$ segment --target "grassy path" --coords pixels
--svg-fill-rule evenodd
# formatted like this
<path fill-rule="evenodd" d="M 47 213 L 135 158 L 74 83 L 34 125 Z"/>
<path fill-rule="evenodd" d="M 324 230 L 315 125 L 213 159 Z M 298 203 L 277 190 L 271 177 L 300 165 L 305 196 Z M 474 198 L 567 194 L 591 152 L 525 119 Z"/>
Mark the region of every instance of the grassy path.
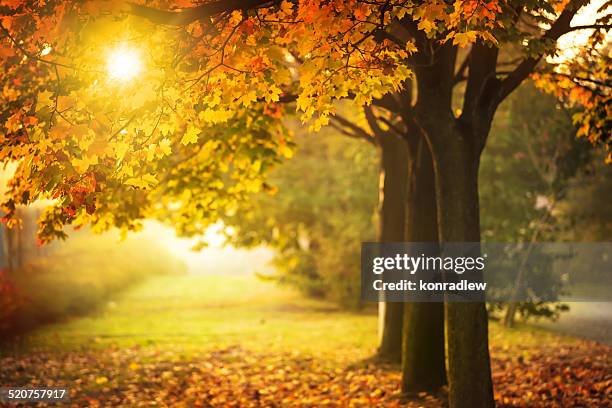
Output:
<path fill-rule="evenodd" d="M 441 401 L 429 395 L 407 403 L 399 398 L 399 373 L 397 369 L 357 363 L 373 354 L 377 339 L 376 315 L 341 312 L 330 304 L 303 298 L 293 291 L 247 276 L 186 275 L 156 277 L 126 292 L 93 315 L 42 328 L 13 343 L 4 345 L 0 359 L 0 385 L 36 385 L 67 384 L 72 388 L 73 406 L 371 406 L 439 406 Z M 494 374 L 497 399 L 503 406 L 518 406 L 527 398 L 536 407 L 542 401 L 580 402 L 591 406 L 610 386 L 610 349 L 602 345 L 524 328 L 508 332 L 493 323 L 491 333 Z M 588 377 L 589 390 L 582 389 Z"/>
<path fill-rule="evenodd" d="M 100 348 L 113 345 L 120 347 L 147 346 L 167 347 L 192 352 L 237 345 L 257 351 L 275 349 L 311 353 L 330 353 L 335 355 L 368 356 L 375 351 L 377 323 L 375 315 L 341 312 L 334 305 L 304 298 L 297 293 L 251 276 L 202 275 L 193 275 L 156 277 L 123 294 L 94 315 L 46 327 L 25 337 L 20 345 L 27 349 L 68 350 L 91 345 Z"/>

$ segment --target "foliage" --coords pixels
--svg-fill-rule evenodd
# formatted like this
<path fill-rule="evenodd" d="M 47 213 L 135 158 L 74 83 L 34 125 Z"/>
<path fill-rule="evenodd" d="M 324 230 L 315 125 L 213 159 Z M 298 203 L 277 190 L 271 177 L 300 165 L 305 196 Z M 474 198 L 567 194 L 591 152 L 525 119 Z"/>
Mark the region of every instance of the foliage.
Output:
<path fill-rule="evenodd" d="M 95 229 L 104 230 L 111 226 L 134 229 L 136 220 L 162 212 L 182 232 L 189 234 L 199 231 L 221 211 L 229 211 L 244 194 L 262 189 L 261 175 L 283 155 L 288 155 L 285 133 L 278 120 L 283 108 L 276 105 L 283 93 L 296 91 L 296 102 L 304 120 L 315 117 L 314 128 L 324 124 L 333 108 L 332 101 L 352 92 L 361 104 L 386 90 L 398 87 L 409 72 L 397 62 L 408 55 L 406 50 L 374 40 L 373 31 L 381 24 L 402 12 L 402 8 L 393 5 L 381 16 L 372 14 L 376 7 L 364 5 L 355 10 L 350 3 L 340 2 L 320 7 L 316 4 L 284 2 L 278 6 L 243 13 L 238 7 L 209 19 L 195 20 L 177 30 L 133 15 L 151 13 L 146 7 L 121 8 L 112 2 L 49 2 L 42 6 L 28 2 L 6 3 L 2 20 L 3 39 L 4 91 L 2 161 L 17 160 L 21 162 L 12 186 L 11 198 L 5 205 L 9 220 L 15 206 L 46 197 L 58 200 L 42 220 L 41 240 L 62 235 L 62 225 L 91 223 Z M 146 48 L 139 50 L 147 68 L 136 82 L 122 82 L 99 70 L 114 47 L 135 47 L 146 36 Z M 295 58 L 299 54 L 299 81 L 294 81 Z M 107 39 L 119 31 L 118 39 L 110 45 Z"/>
<path fill-rule="evenodd" d="M 347 307 L 360 307 L 359 261 L 360 242 L 374 239 L 375 234 L 373 218 L 376 204 L 377 164 L 376 150 L 366 143 L 348 139 L 329 128 L 316 135 L 300 132 L 297 137 L 298 148 L 295 157 L 272 173 L 269 181 L 279 189 L 275 195 L 261 194 L 255 196 L 231 217 L 227 217 L 224 222 L 232 229 L 231 240 L 238 245 L 268 245 L 276 250 L 275 265 L 279 273 L 271 278 L 299 288 L 310 295 L 328 297 Z"/>
<path fill-rule="evenodd" d="M 2 94 L 0 160 L 20 162 L 4 209 L 9 225 L 16 207 L 43 198 L 56 199 L 42 220 L 40 238 L 64 237 L 63 226 L 91 224 L 96 231 L 116 227 L 134 230 L 142 217 L 162 217 L 184 234 L 193 235 L 235 207 L 248 193 L 267 188 L 262 177 L 282 157 L 288 156 L 287 135 L 279 119 L 285 110 L 279 103 L 294 100 L 298 111 L 316 130 L 327 123 L 338 99 L 352 99 L 358 107 L 400 89 L 411 75 L 412 55 L 424 58 L 440 45 L 494 47 L 522 45 L 526 59 L 502 80 L 489 76 L 502 99 L 531 72 L 544 55 L 555 53 L 554 39 L 573 29 L 568 21 L 584 1 L 532 2 L 463 0 L 450 3 L 433 0 L 424 2 L 347 0 L 328 2 L 312 0 L 274 2 L 251 0 L 247 2 L 182 2 L 177 10 L 173 2 L 157 1 L 143 5 L 117 1 L 51 1 L 47 2 L 3 1 L 1 22 Z M 124 81 L 103 70 L 109 54 L 123 49 L 141 55 L 144 71 L 133 81 Z M 608 111 L 600 105 L 610 97 L 606 79 L 594 83 L 605 98 L 589 101 L 591 110 L 604 119 L 578 118 L 593 141 L 607 144 Z M 605 20 L 597 28 L 592 44 L 601 46 Z M 557 16 L 558 20 L 544 36 L 533 26 L 549 24 Z M 465 111 L 462 120 L 472 113 Z"/>
<path fill-rule="evenodd" d="M 2 274 L 5 278 L 5 286 L 12 291 L 2 291 L 2 303 L 6 302 L 11 307 L 3 308 L 0 323 L 3 327 L 2 334 L 7 334 L 33 328 L 42 324 L 77 315 L 88 313 L 130 285 L 153 275 L 182 272 L 182 265 L 166 251 L 154 243 L 143 240 L 129 240 L 121 245 L 117 244 L 118 236 L 109 233 L 102 237 L 95 237 L 90 234 L 80 233 L 68 244 L 61 245 L 51 254 L 35 258 L 17 270 Z M 15 293 L 19 294 L 18 298 L 7 296 Z"/>
<path fill-rule="evenodd" d="M 557 217 L 564 225 L 564 233 L 565 239 L 578 242 L 587 242 L 608 241 L 612 235 L 612 221 L 609 216 L 610 210 L 609 198 L 612 193 L 612 168 L 603 164 L 599 158 L 594 158 L 570 183 L 566 197 L 559 205 Z"/>
<path fill-rule="evenodd" d="M 518 241 L 528 241 L 537 227 L 540 238 L 552 238 L 556 233 L 554 215 L 557 204 L 566 196 L 569 185 L 580 169 L 585 167 L 591 157 L 587 146 L 579 140 L 574 140 L 575 129 L 571 120 L 572 112 L 556 102 L 554 98 L 541 93 L 530 84 L 526 84 L 512 96 L 494 124 L 491 138 L 483 156 L 480 177 L 484 181 L 481 185 L 481 194 L 483 237 L 493 242 Z"/>
<path fill-rule="evenodd" d="M 612 96 L 608 90 L 612 85 L 610 77 L 612 62 L 612 57 L 610 45 L 604 34 L 596 31 L 590 38 L 588 49 L 579 51 L 577 56 L 568 61 L 553 64 L 541 73 L 534 75 L 534 79 L 539 87 L 550 93 L 571 106 L 580 106 L 580 110 L 574 114 L 573 120 L 579 127 L 576 136 L 588 138 L 591 142 L 605 146 L 607 154 L 606 160 L 608 164 L 612 163 Z M 599 17 L 595 22 L 599 24 L 609 24 L 612 17 L 608 14 Z M 602 10 L 611 5 L 607 3 L 601 6 Z"/>

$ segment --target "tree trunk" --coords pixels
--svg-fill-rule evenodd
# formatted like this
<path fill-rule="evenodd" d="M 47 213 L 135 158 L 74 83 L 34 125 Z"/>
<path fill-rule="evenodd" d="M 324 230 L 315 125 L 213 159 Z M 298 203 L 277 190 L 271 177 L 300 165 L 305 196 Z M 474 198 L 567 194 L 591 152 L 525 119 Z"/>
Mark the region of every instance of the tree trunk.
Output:
<path fill-rule="evenodd" d="M 480 149 L 474 142 L 475 138 L 457 128 L 451 120 L 446 121 L 443 113 L 435 117 L 430 115 L 427 127 L 428 138 L 434 161 L 440 242 L 480 242 L 480 230 L 478 184 L 478 173 Z M 481 302 L 446 302 L 446 324 L 449 377 L 449 407 L 493 407 L 494 403 L 488 342 L 488 318 L 485 304 Z"/>
<path fill-rule="evenodd" d="M 0 225 L 0 269 L 3 269 L 8 267 L 8 258 L 7 251 L 5 243 L 6 238 L 6 228 L 2 225 Z"/>
<path fill-rule="evenodd" d="M 515 317 L 518 305 L 519 304 L 515 301 L 511 301 L 508 305 L 504 318 L 504 326 L 508 328 L 514 328 L 515 324 Z"/>
<path fill-rule="evenodd" d="M 429 302 L 414 302 L 404 304 L 404 334 L 402 348 L 402 393 L 414 393 L 424 391 L 434 391 L 446 384 L 444 329 L 444 303 Z M 409 135 L 411 139 L 410 152 L 412 157 L 406 204 L 406 219 L 405 240 L 411 242 L 438 242 L 438 230 L 433 163 L 429 149 L 424 139 L 417 135 Z"/>
<path fill-rule="evenodd" d="M 379 193 L 379 242 L 402 242 L 404 238 L 405 213 L 404 211 L 408 169 L 408 151 L 406 143 L 402 138 L 392 133 L 388 132 L 377 136 L 381 152 L 381 163 Z M 395 302 L 386 302 L 382 309 L 382 328 L 380 345 L 377 353 L 379 359 L 399 364 L 401 360 L 403 323 L 403 303 Z"/>
<path fill-rule="evenodd" d="M 455 84 L 456 47 L 448 42 L 440 46 L 431 54 L 425 53 L 420 56 L 425 64 L 415 65 L 417 99 L 411 116 L 415 124 L 423 132 L 433 156 L 436 190 L 439 241 L 443 244 L 447 242 L 480 242 L 480 232 L 478 182 L 479 159 L 485 138 L 477 138 L 475 129 L 479 129 L 479 137 L 488 132 L 484 123 L 473 124 L 468 120 L 459 122 L 453 113 L 453 91 Z M 486 308 L 483 302 L 462 303 L 445 301 L 449 392 L 449 404 L 451 408 L 483 408 L 494 407 L 494 401 L 488 345 L 488 324 Z M 481 86 L 477 91 L 482 92 Z"/>

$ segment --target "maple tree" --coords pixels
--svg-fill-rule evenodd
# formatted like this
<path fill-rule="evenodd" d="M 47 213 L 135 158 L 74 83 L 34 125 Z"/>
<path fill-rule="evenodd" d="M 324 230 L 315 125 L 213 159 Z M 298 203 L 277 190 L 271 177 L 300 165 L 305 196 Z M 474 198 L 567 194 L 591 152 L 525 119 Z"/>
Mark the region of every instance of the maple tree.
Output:
<path fill-rule="evenodd" d="M 374 104 L 382 108 L 379 119 L 408 139 L 414 138 L 415 126 L 426 138 L 434 156 L 440 232 L 439 238 L 445 241 L 476 241 L 480 240 L 477 180 L 479 158 L 486 141 L 496 109 L 507 96 L 536 70 L 544 72 L 536 75 L 539 85 L 565 99 L 565 103 L 580 106 L 580 112 L 573 117 L 581 127 L 578 135 L 588 136 L 593 142 L 601 143 L 609 149 L 607 137 L 610 132 L 609 96 L 610 92 L 609 63 L 604 32 L 609 30 L 609 13 L 599 17 L 595 23 L 584 26 L 571 26 L 569 22 L 583 3 L 559 4 L 556 15 L 551 4 L 541 4 L 525 11 L 523 3 L 499 15 L 500 28 L 491 30 L 498 39 L 492 44 L 477 42 L 466 51 L 449 45 L 442 36 L 447 28 L 441 26 L 438 31 L 419 25 L 398 27 L 387 36 L 400 44 L 407 38 L 420 38 L 423 45 L 419 52 L 411 56 L 416 77 L 417 97 L 415 103 L 410 87 L 404 86 L 403 95 L 383 98 Z M 489 388 L 487 375 L 477 378 L 486 369 L 486 319 L 483 305 L 449 305 L 447 309 L 447 326 L 449 341 L 451 399 L 470 401 L 469 405 L 488 405 L 484 393 L 474 395 L 480 390 Z M 541 66 L 542 56 L 555 52 L 555 40 L 565 33 L 580 29 L 595 29 L 589 40 L 590 47 L 582 51 L 574 61 Z M 459 376 L 471 376 L 475 386 L 463 388 L 455 382 Z M 514 56 L 513 43 L 523 45 L 525 54 L 514 61 L 507 59 Z M 482 344 L 468 364 L 452 358 L 468 355 L 476 349 L 475 344 Z M 481 321 L 483 327 L 473 328 L 471 336 L 465 332 L 465 326 Z M 595 78 L 583 67 L 587 62 L 600 69 L 594 70 Z M 454 45 L 463 45 L 464 37 L 454 37 Z M 547 30 L 537 26 L 545 20 L 551 27 Z M 436 43 L 436 38 L 444 43 L 434 50 Z M 461 93 L 461 100 L 457 101 L 456 87 Z M 607 3 L 599 11 L 607 11 Z M 456 336 L 463 341 L 450 340 Z M 481 358 L 480 363 L 470 364 Z"/>
<path fill-rule="evenodd" d="M 40 240 L 64 236 L 63 225 L 91 225 L 95 231 L 117 226 L 125 230 L 137 228 L 143 217 L 164 218 L 184 234 L 197 234 L 222 213 L 234 211 L 248 193 L 268 188 L 263 176 L 280 158 L 291 154 L 281 119 L 286 108 L 279 103 L 294 100 L 302 119 L 316 129 L 327 124 L 334 113 L 336 100 L 349 98 L 358 106 L 374 103 L 378 119 L 399 134 L 420 134 L 430 150 L 435 178 L 439 241 L 480 241 L 477 168 L 497 106 L 542 65 L 541 85 L 583 108 L 575 117 L 584 135 L 610 149 L 609 57 L 605 34 L 609 28 L 609 13 L 584 26 L 571 26 L 572 19 L 587 1 L 438 1 L 277 1 L 149 2 L 146 6 L 115 1 L 31 2 L 3 0 L 1 23 L 2 92 L 0 161 L 19 161 L 4 210 L 6 223 L 13 226 L 15 208 L 45 197 L 55 200 L 41 220 Z M 483 304 L 446 304 L 451 406 L 492 406 L 493 397 L 487 341 L 486 311 Z M 556 53 L 556 39 L 577 29 L 595 30 L 578 57 L 560 64 L 547 64 L 545 56 Z M 128 82 L 104 69 L 109 55 L 123 50 L 140 55 L 144 69 Z M 524 54 L 516 62 L 503 60 L 504 50 L 518 46 Z M 455 87 L 464 87 L 462 103 L 453 99 Z"/>

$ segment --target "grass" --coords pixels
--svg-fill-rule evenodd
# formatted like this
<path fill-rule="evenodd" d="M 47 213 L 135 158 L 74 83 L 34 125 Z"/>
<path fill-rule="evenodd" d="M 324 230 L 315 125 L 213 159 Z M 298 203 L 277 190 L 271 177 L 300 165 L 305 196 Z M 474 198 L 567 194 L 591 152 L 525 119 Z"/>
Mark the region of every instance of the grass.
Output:
<path fill-rule="evenodd" d="M 215 348 L 237 345 L 256 351 L 280 350 L 306 354 L 323 355 L 341 360 L 366 358 L 374 353 L 377 343 L 377 317 L 372 313 L 353 313 L 341 311 L 330 303 L 305 298 L 292 290 L 259 280 L 252 276 L 186 275 L 154 277 L 122 294 L 90 316 L 73 319 L 64 323 L 49 325 L 22 337 L 15 348 L 23 350 L 38 349 L 53 351 L 67 351 L 84 348 L 151 346 L 174 349 L 188 354 Z M 497 323 L 491 322 L 491 343 L 503 349 L 519 346 L 528 346 L 550 341 L 559 335 L 524 325 L 510 331 Z M 567 336 L 564 341 L 571 343 L 573 339 Z"/>
<path fill-rule="evenodd" d="M 115 345 L 120 347 L 149 346 L 178 348 L 187 353 L 237 344 L 253 350 L 283 349 L 304 353 L 335 353 L 339 350 L 354 356 L 371 354 L 375 350 L 377 321 L 374 315 L 342 312 L 329 303 L 307 299 L 292 291 L 250 276 L 187 275 L 155 277 L 121 295 L 91 316 L 75 319 L 65 323 L 50 325 L 23 337 L 19 346 L 24 349 L 69 350 L 84 347 L 104 347 Z M 328 339 L 334 339 L 332 347 Z"/>

